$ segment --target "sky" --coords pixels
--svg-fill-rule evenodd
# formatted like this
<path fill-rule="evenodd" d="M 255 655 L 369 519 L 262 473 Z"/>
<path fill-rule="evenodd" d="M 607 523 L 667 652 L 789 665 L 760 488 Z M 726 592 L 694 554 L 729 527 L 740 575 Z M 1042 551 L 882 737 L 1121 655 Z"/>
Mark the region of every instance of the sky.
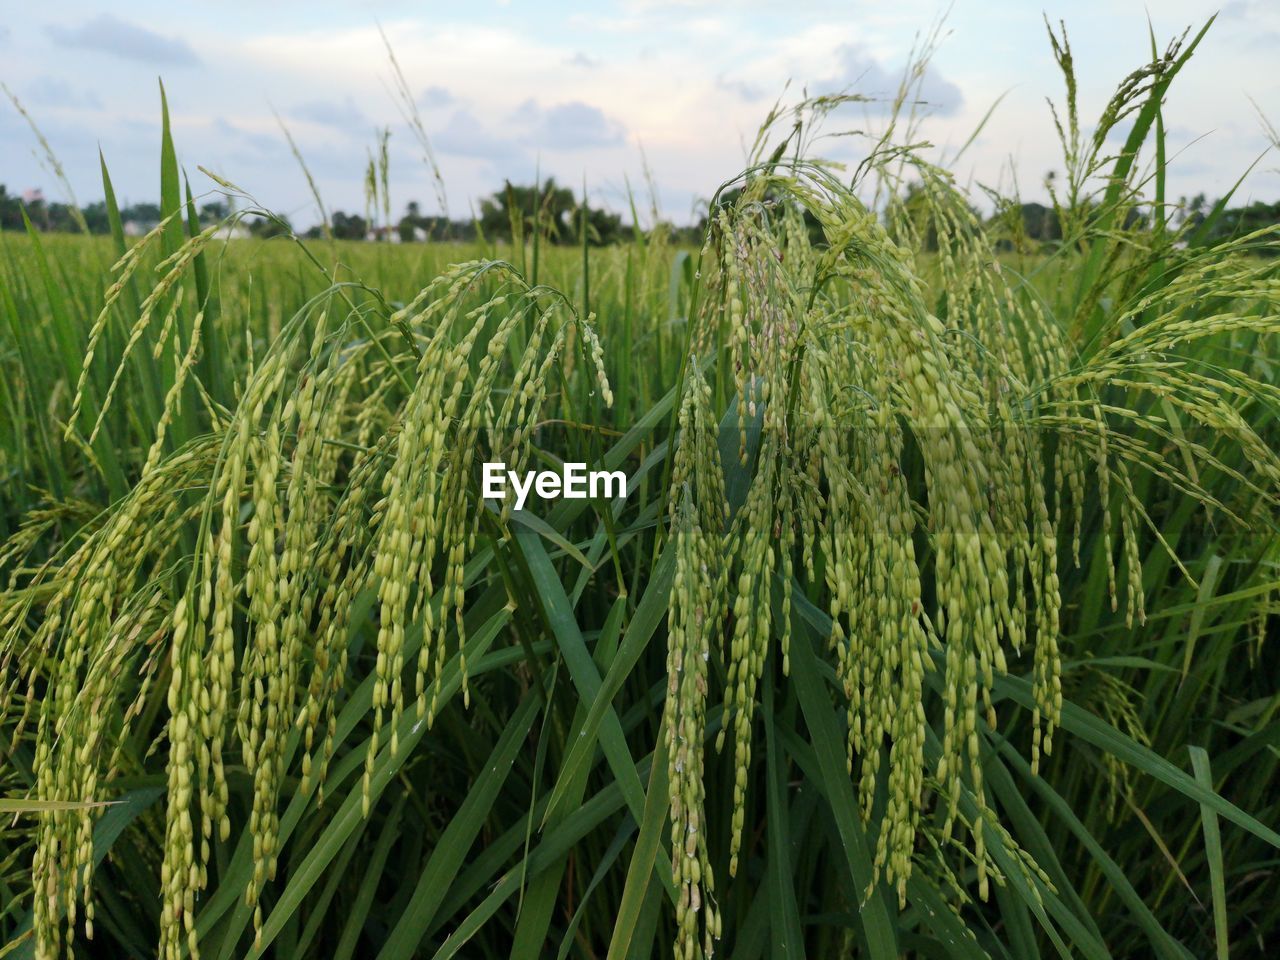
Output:
<path fill-rule="evenodd" d="M 934 159 L 957 152 L 998 98 L 1001 102 L 953 170 L 981 204 L 981 184 L 1043 200 L 1045 172 L 1063 169 L 1047 98 L 1061 104 L 1065 95 L 1043 22 L 1065 20 L 1079 76 L 1081 124 L 1091 125 L 1122 78 L 1150 59 L 1148 15 L 1159 44 L 1221 11 L 1200 48 L 1170 90 L 1164 114 L 1171 154 L 1168 195 L 1224 194 L 1269 146 L 1259 111 L 1280 128 L 1280 3 L 1269 0 L 1131 2 L 1127 0 L 985 0 L 868 2 L 864 0 L 712 3 L 701 0 L 602 0 L 585 4 L 481 0 L 437 2 L 287 0 L 201 4 L 124 0 L 108 5 L 65 0 L 45 5 L 0 0 L 0 79 L 40 125 L 82 204 L 101 197 L 100 147 L 121 202 L 155 201 L 158 193 L 159 77 L 165 83 L 179 157 L 197 195 L 214 187 L 196 165 L 215 171 L 303 227 L 319 217 L 280 127 L 283 120 L 306 159 L 328 208 L 364 213 L 363 173 L 379 128 L 390 127 L 392 204 L 396 216 L 411 199 L 432 213 L 440 206 L 422 150 L 405 120 L 380 28 L 392 45 L 441 171 L 449 213 L 462 218 L 506 179 L 529 184 L 537 173 L 589 192 L 592 201 L 626 214 L 628 183 L 647 208 L 646 166 L 663 216 L 680 224 L 695 220 L 697 205 L 740 169 L 756 129 L 774 102 L 808 93 L 855 92 L 873 99 L 834 118 L 827 130 L 877 130 L 914 45 L 942 19 L 941 36 L 922 89 L 928 115 L 921 129 Z M 64 199 L 29 127 L 7 99 L 0 99 L 0 180 L 12 193 L 39 186 L 50 199 Z M 1241 199 L 1280 200 L 1280 153 L 1263 157 L 1241 187 Z M 825 139 L 820 149 L 856 162 L 862 139 Z"/>

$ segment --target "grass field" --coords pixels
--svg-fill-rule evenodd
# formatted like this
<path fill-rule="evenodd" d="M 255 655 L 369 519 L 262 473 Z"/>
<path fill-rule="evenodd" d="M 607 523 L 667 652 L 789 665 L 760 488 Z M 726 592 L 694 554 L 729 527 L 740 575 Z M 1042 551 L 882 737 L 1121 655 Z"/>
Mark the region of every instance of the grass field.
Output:
<path fill-rule="evenodd" d="M 0 234 L 0 814 L 0 956 L 326 957 L 1146 957 L 1266 956 L 1280 941 L 1280 796 L 1276 626 L 1280 239 L 1272 229 L 1205 246 L 1165 211 L 1162 96 L 1196 43 L 1161 55 L 1083 135 L 1072 95 L 1063 111 L 1062 244 L 1015 254 L 1005 221 L 979 219 L 948 176 L 913 152 L 909 111 L 855 172 L 833 168 L 810 148 L 831 101 L 807 101 L 769 118 L 748 168 L 726 183 L 700 249 L 678 249 L 657 231 L 600 250 L 505 240 L 473 245 L 222 240 L 198 223 L 164 122 L 160 227 L 137 241 L 53 235 Z M 528 469 L 578 462 L 628 474 L 626 496 L 507 506 L 480 498 L 481 463 Z M 1123 117 L 1128 141 L 1116 156 L 1106 138 Z"/>

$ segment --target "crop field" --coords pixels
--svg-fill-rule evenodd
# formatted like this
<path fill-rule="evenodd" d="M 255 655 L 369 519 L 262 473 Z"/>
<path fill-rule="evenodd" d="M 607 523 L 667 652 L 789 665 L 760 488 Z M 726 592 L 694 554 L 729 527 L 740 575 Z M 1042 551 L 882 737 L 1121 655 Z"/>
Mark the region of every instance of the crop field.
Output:
<path fill-rule="evenodd" d="M 0 957 L 185 958 L 813 958 L 1265 957 L 1280 951 L 1280 539 L 1280 228 L 1215 233 L 1226 200 L 1192 221 L 1166 215 L 1164 96 L 1201 38 L 1193 32 L 1126 79 L 1100 117 L 1079 117 L 1066 34 L 1051 37 L 1067 92 L 1057 106 L 1065 172 L 1056 189 L 1060 242 L 1029 242 L 1015 217 L 978 215 L 973 198 L 915 148 L 909 73 L 892 123 L 855 170 L 826 162 L 818 136 L 839 98 L 786 100 L 765 121 L 744 170 L 725 173 L 696 242 L 638 226 L 614 244 L 554 243 L 516 216 L 502 236 L 396 244 L 299 237 L 281 220 L 273 238 L 234 239 L 196 214 L 209 195 L 232 199 L 230 221 L 273 217 L 226 177 L 180 168 L 165 108 L 158 226 L 127 238 L 105 163 L 106 236 L 6 231 L 0 241 Z M 609 495 L 486 498 L 486 463 L 521 475 L 576 466 L 626 477 Z"/>

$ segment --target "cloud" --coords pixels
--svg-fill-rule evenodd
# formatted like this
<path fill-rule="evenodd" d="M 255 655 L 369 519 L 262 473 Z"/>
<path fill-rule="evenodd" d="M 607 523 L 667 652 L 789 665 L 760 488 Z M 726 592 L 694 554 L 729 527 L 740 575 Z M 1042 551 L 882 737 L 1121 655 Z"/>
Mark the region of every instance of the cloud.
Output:
<path fill-rule="evenodd" d="M 420 105 L 426 108 L 432 108 L 453 105 L 457 99 L 452 92 L 442 86 L 434 85 L 426 88 L 421 94 L 419 98 Z"/>
<path fill-rule="evenodd" d="M 349 95 L 344 101 L 314 100 L 297 104 L 289 111 L 290 115 L 300 120 L 349 132 L 359 132 L 362 136 L 371 123 Z"/>
<path fill-rule="evenodd" d="M 1253 21 L 1266 12 L 1266 5 L 1258 0 L 1232 0 L 1221 7 L 1220 15 L 1223 20 L 1238 20 Z"/>
<path fill-rule="evenodd" d="M 744 102 L 754 102 L 760 100 L 764 95 L 763 89 L 757 85 L 746 81 L 728 78 L 723 73 L 715 78 L 715 86 L 719 89 L 731 94 Z"/>
<path fill-rule="evenodd" d="M 518 109 L 517 118 L 526 122 L 532 121 L 532 137 L 544 149 L 565 150 L 613 146 L 623 143 L 625 139 L 625 129 L 620 123 L 607 117 L 601 109 L 581 101 L 568 101 L 544 108 L 529 99 Z"/>
<path fill-rule="evenodd" d="M 11 30 L 6 26 L 0 25 L 0 44 L 6 44 L 11 36 Z"/>
<path fill-rule="evenodd" d="M 284 154 L 284 140 L 278 133 L 274 135 L 246 129 L 221 117 L 215 117 L 212 121 L 212 129 L 220 139 L 232 137 L 236 138 L 261 155 L 270 156 Z"/>
<path fill-rule="evenodd" d="M 1165 127 L 1165 136 L 1168 143 L 1181 148 L 1202 140 L 1211 131 L 1203 130 L 1198 131 L 1190 126 L 1179 124 L 1171 124 Z M 1133 128 L 1133 123 L 1127 119 L 1109 128 L 1104 138 L 1104 144 L 1115 147 L 1122 147 L 1126 142 Z M 1097 127 L 1092 127 L 1089 132 L 1096 137 Z"/>
<path fill-rule="evenodd" d="M 858 45 L 844 44 L 837 48 L 838 75 L 818 84 L 813 92 L 822 93 L 845 92 L 870 98 L 870 102 L 857 105 L 873 113 L 886 113 L 891 109 L 902 80 L 902 71 L 888 69 L 864 48 Z M 959 87 L 939 74 L 930 66 L 926 66 L 923 77 L 912 91 L 917 101 L 923 104 L 931 114 L 938 116 L 951 116 L 958 113 L 964 102 Z"/>
<path fill-rule="evenodd" d="M 454 111 L 444 128 L 432 135 L 432 143 L 439 153 L 473 159 L 485 160 L 505 170 L 517 167 L 529 167 L 528 156 L 517 141 L 511 138 L 493 135 L 470 111 L 460 109 Z"/>
<path fill-rule="evenodd" d="M 29 103 L 40 107 L 102 109 L 102 104 L 98 97 L 92 92 L 81 93 L 72 88 L 66 81 L 60 78 L 46 75 L 42 75 L 37 77 L 26 86 L 26 98 Z"/>
<path fill-rule="evenodd" d="M 0 143 L 5 144 L 5 177 L 11 188 L 44 187 L 47 196 L 58 194 L 59 188 L 43 160 L 44 152 L 39 147 L 32 129 L 16 110 L 0 110 Z M 40 131 L 65 161 L 70 180 L 75 186 L 101 184 L 101 173 L 98 167 L 98 138 L 83 119 L 58 112 L 47 112 L 39 116 Z M 75 166 L 78 162 L 82 165 L 78 175 Z M 147 142 L 148 154 L 152 145 Z"/>
<path fill-rule="evenodd" d="M 586 69 L 594 69 L 600 65 L 600 61 L 579 50 L 572 56 L 566 59 L 565 63 L 570 66 Z"/>
<path fill-rule="evenodd" d="M 533 150 L 556 152 L 615 146 L 625 142 L 625 128 L 596 107 L 580 101 L 570 101 L 544 106 L 532 99 L 524 102 L 510 116 L 497 134 L 469 110 L 456 109 L 443 128 L 432 133 L 433 146 L 442 154 L 488 161 L 504 173 L 519 174 L 532 168 Z"/>
<path fill-rule="evenodd" d="M 622 8 L 638 14 L 661 13 L 673 11 L 689 11 L 716 6 L 715 0 L 626 0 Z"/>
<path fill-rule="evenodd" d="M 182 38 L 167 37 L 119 19 L 110 14 L 100 14 L 81 26 L 70 27 L 53 24 L 45 26 L 46 34 L 59 46 L 92 50 L 111 54 L 121 58 L 145 63 L 178 66 L 187 66 L 200 63 L 196 53 Z"/>
<path fill-rule="evenodd" d="M 1219 16 L 1228 29 L 1243 41 L 1244 45 L 1260 49 L 1266 49 L 1269 54 L 1280 36 L 1280 16 L 1273 5 L 1256 0 L 1233 0 L 1222 7 Z"/>

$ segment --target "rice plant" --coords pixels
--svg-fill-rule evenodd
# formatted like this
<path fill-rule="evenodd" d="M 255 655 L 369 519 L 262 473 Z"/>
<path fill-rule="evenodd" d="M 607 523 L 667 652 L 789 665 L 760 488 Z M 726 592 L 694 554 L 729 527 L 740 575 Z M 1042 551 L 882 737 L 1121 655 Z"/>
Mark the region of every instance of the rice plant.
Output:
<path fill-rule="evenodd" d="M 1065 79 L 1063 243 L 1033 260 L 1000 252 L 1000 218 L 984 223 L 948 171 L 928 162 L 912 110 L 923 70 L 908 71 L 893 120 L 852 170 L 820 153 L 847 97 L 806 98 L 770 113 L 747 165 L 713 197 L 702 249 L 674 250 L 658 230 L 598 251 L 551 250 L 516 231 L 509 246 L 394 248 L 282 237 L 250 252 L 198 223 L 164 116 L 161 224 L 135 243 L 68 238 L 3 238 L 0 628 L 1 811 L 14 816 L 0 843 L 0 927 L 10 956 L 683 956 L 1142 956 L 1263 955 L 1277 928 L 1275 606 L 1278 483 L 1274 342 L 1280 320 L 1275 230 L 1190 246 L 1164 208 L 1163 98 L 1206 31 L 1180 38 L 1125 80 L 1086 136 L 1065 31 L 1050 34 Z M 481 496 L 481 464 L 517 469 L 578 463 L 627 474 L 625 495 L 514 506 Z M 388 194 L 385 138 L 369 165 L 370 207 Z M 212 179 L 245 216 L 272 214 L 227 179 Z M 1106 152 L 1118 123 L 1130 131 L 1119 155 Z"/>

